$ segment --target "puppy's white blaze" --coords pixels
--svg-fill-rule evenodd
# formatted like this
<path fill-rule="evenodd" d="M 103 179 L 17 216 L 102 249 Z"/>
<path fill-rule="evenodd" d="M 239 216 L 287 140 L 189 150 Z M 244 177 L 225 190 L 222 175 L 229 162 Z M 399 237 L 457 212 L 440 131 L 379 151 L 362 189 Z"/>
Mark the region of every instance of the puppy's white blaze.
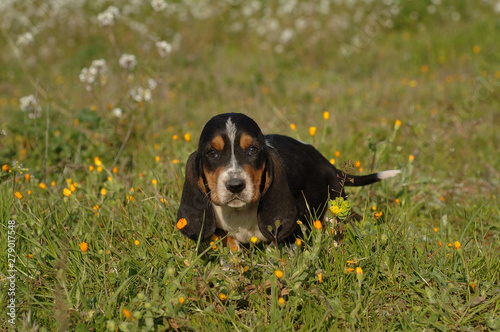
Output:
<path fill-rule="evenodd" d="M 251 179 L 248 174 L 245 173 L 243 168 L 238 163 L 235 156 L 235 150 L 237 127 L 229 117 L 225 125 L 229 141 L 231 154 L 230 160 L 224 171 L 219 176 L 217 182 L 217 193 L 221 204 L 234 208 L 240 208 L 246 205 L 251 201 L 253 192 L 252 191 L 252 186 Z M 242 192 L 235 194 L 226 189 L 226 184 L 229 179 L 235 177 L 245 181 L 245 188 Z"/>
<path fill-rule="evenodd" d="M 231 171 L 235 171 L 237 168 L 236 160 L 234 150 L 235 141 L 236 137 L 236 133 L 237 129 L 234 123 L 232 121 L 229 117 L 226 123 L 226 129 L 230 143 L 231 151 L 231 156 L 229 168 L 228 170 Z"/>
<path fill-rule="evenodd" d="M 396 176 L 402 172 L 399 170 L 389 170 L 387 171 L 382 171 L 377 173 L 377 178 L 380 180 L 382 180 L 390 178 Z"/>

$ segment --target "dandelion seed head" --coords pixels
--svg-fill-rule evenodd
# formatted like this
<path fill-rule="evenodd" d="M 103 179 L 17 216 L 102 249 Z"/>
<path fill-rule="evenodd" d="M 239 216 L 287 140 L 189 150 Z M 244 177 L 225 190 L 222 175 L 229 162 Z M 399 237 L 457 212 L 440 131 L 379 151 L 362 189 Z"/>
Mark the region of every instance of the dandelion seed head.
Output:
<path fill-rule="evenodd" d="M 151 5 L 153 9 L 155 12 L 159 12 L 165 10 L 167 7 L 167 3 L 163 0 L 152 0 L 151 3 Z"/>
<path fill-rule="evenodd" d="M 30 32 L 26 32 L 26 33 L 19 35 L 16 41 L 16 45 L 21 46 L 21 47 L 30 45 L 34 43 L 34 37 L 32 33 Z"/>
<path fill-rule="evenodd" d="M 120 108 L 114 108 L 112 111 L 112 113 L 115 117 L 120 118 L 122 117 L 123 113 L 122 109 Z"/>
<path fill-rule="evenodd" d="M 120 13 L 118 8 L 114 6 L 110 6 L 103 12 L 97 15 L 97 20 L 99 25 L 103 27 L 106 26 L 112 26 L 115 24 L 115 20 L 119 17 Z"/>
<path fill-rule="evenodd" d="M 165 41 L 159 41 L 155 43 L 159 54 L 161 57 L 165 57 L 169 55 L 171 53 L 173 48 L 171 44 Z"/>
<path fill-rule="evenodd" d="M 119 66 L 123 68 L 130 71 L 134 69 L 137 64 L 137 60 L 135 55 L 131 54 L 122 54 L 119 60 Z"/>

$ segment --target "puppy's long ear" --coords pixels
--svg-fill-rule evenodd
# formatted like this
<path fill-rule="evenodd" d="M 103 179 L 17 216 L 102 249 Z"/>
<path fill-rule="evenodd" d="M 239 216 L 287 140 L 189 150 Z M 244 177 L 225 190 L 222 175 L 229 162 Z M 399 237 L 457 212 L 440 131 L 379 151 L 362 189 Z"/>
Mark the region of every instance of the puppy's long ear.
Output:
<path fill-rule="evenodd" d="M 180 204 L 177 216 L 178 220 L 185 217 L 187 224 L 179 230 L 183 234 L 196 242 L 200 237 L 202 241 L 206 241 L 214 234 L 216 227 L 214 212 L 207 194 L 205 190 L 201 167 L 197 155 L 197 151 L 189 157 L 186 166 L 185 180 Z"/>
<path fill-rule="evenodd" d="M 297 226 L 297 210 L 294 198 L 289 187 L 282 161 L 276 151 L 268 147 L 269 155 L 266 166 L 266 172 L 265 187 L 259 203 L 258 212 L 258 222 L 261 233 L 270 240 L 276 240 L 279 242 L 293 233 Z M 276 221 L 279 220 L 279 226 L 276 231 Z"/>

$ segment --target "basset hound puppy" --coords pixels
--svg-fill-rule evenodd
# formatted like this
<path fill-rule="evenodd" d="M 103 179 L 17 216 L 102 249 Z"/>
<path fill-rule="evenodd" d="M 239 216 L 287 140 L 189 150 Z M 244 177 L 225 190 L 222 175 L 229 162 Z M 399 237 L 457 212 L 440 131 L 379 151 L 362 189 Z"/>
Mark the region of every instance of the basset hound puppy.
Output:
<path fill-rule="evenodd" d="M 345 195 L 342 184 L 346 186 L 364 186 L 396 175 L 401 172 L 395 169 L 362 176 L 349 175 L 337 169 L 317 150 L 313 146 L 283 135 L 264 135 L 255 121 L 243 114 L 235 113 L 219 114 L 208 121 L 201 134 L 197 151 L 191 154 L 186 165 L 185 181 L 177 217 L 184 222 L 179 231 L 189 238 L 196 241 L 208 241 L 214 233 L 226 235 L 227 245 L 239 248 L 239 243 L 249 243 L 252 237 L 256 237 L 259 241 L 278 243 L 301 232 L 296 220 L 309 222 L 313 213 L 314 218 L 322 220 L 325 213 L 328 200 Z M 276 220 L 280 226 L 276 230 Z"/>

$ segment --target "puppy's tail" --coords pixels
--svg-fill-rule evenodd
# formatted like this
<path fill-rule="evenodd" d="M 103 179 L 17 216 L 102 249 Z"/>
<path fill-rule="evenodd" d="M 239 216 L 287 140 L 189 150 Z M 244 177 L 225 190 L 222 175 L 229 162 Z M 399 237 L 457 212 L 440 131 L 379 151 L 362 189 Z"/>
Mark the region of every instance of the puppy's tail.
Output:
<path fill-rule="evenodd" d="M 347 174 L 341 171 L 338 171 L 338 176 L 341 181 L 345 178 L 344 186 L 363 186 L 367 185 L 386 179 L 393 177 L 401 173 L 401 170 L 389 170 L 367 175 L 359 176 Z"/>

